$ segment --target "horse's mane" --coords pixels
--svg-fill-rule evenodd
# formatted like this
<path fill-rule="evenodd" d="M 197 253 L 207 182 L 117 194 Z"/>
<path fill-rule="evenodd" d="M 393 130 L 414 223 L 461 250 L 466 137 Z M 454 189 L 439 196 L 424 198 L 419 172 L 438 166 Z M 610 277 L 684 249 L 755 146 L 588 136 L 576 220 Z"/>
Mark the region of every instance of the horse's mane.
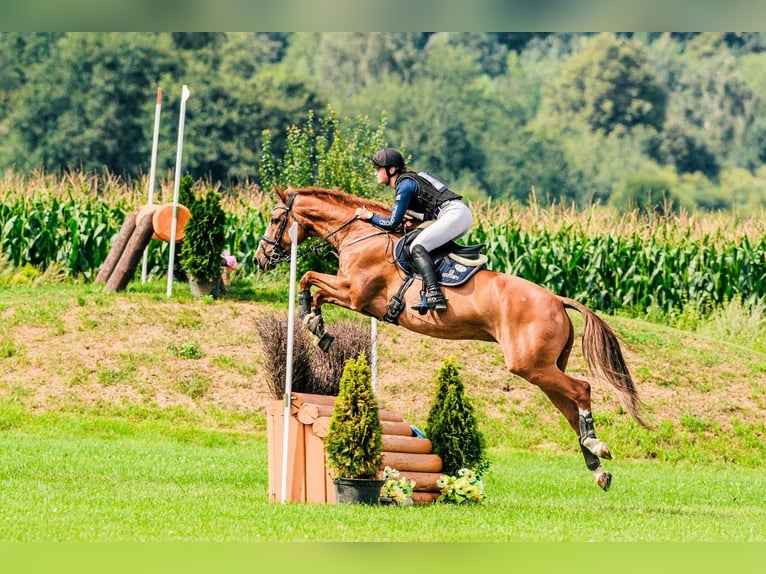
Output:
<path fill-rule="evenodd" d="M 310 186 L 311 187 L 293 189 L 289 190 L 302 195 L 311 195 L 323 198 L 350 208 L 365 206 L 385 211 L 390 210 L 390 206 L 376 200 L 364 198 L 354 195 L 339 189 Z"/>

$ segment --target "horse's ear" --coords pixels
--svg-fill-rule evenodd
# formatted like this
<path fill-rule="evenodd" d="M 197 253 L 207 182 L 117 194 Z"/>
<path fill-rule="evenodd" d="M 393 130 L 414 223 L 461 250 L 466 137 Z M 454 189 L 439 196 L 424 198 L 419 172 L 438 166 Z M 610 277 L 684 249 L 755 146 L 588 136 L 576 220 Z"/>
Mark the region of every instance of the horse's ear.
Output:
<path fill-rule="evenodd" d="M 285 192 L 280 189 L 276 184 L 273 184 L 272 189 L 277 195 L 280 199 L 284 201 L 286 197 L 286 196 Z"/>

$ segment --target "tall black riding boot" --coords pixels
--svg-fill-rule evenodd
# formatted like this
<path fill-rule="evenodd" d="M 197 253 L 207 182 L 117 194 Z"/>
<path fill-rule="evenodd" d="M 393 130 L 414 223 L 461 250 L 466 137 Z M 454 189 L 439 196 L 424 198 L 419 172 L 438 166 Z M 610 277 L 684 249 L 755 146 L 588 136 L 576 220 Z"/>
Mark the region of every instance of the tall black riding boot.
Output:
<path fill-rule="evenodd" d="M 423 284 L 422 291 L 425 300 L 411 307 L 424 314 L 429 309 L 433 309 L 437 311 L 444 311 L 447 307 L 447 300 L 442 294 L 439 287 L 433 260 L 431 256 L 425 248 L 421 245 L 416 245 L 411 248 L 410 254 L 412 262 L 417 271 L 421 275 Z"/>

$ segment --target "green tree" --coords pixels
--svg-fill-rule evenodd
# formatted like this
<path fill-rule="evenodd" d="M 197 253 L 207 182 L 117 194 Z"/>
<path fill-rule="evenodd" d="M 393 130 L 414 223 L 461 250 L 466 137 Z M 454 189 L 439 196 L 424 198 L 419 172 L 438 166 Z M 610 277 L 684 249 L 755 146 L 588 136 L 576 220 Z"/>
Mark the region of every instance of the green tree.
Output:
<path fill-rule="evenodd" d="M 446 35 L 448 44 L 466 49 L 476 55 L 476 61 L 482 73 L 492 77 L 498 77 L 507 73 L 508 58 L 508 48 L 504 43 L 500 42 L 499 35 L 495 33 L 473 32 L 452 32 L 448 33 L 439 33 Z M 433 41 L 439 35 L 433 35 L 428 41 Z"/>
<path fill-rule="evenodd" d="M 0 65 L 8 73 L 0 87 L 0 131 L 7 133 L 0 161 L 25 171 L 37 168 L 56 170 L 70 168 L 98 172 L 106 167 L 110 172 L 132 177 L 147 172 L 150 156 L 156 88 L 163 87 L 161 131 L 158 154 L 158 171 L 175 168 L 178 112 L 182 85 L 188 77 L 191 96 L 187 103 L 182 169 L 195 177 L 228 183 L 256 179 L 261 130 L 271 127 L 279 135 L 311 109 L 325 105 L 303 80 L 274 65 L 284 50 L 284 39 L 278 35 L 208 33 L 66 33 L 58 36 L 0 37 L 26 65 Z M 271 145 L 284 150 L 285 141 L 277 134 Z M 2 109 L 8 112 L 3 122 Z"/>
<path fill-rule="evenodd" d="M 191 216 L 184 229 L 184 236 L 179 255 L 179 262 L 190 278 L 202 281 L 214 281 L 220 277 L 222 265 L 222 254 L 225 238 L 225 224 L 226 216 L 220 204 L 221 198 L 220 194 L 211 189 L 207 193 L 191 202 L 189 206 Z"/>
<path fill-rule="evenodd" d="M 196 80 L 189 86 L 192 95 L 187 102 L 183 154 L 183 169 L 197 178 L 230 185 L 258 180 L 259 151 L 261 147 L 261 132 L 268 128 L 274 134 L 271 144 L 276 153 L 283 153 L 286 147 L 285 134 L 288 126 L 297 122 L 311 109 L 321 108 L 324 104 L 304 81 L 285 68 L 274 64 L 281 50 L 280 42 L 265 34 L 227 34 L 195 50 L 190 50 L 185 64 L 186 74 Z M 174 166 L 177 135 L 175 122 L 163 122 L 163 167 L 171 170 Z M 172 95 L 168 107 L 174 111 L 179 109 L 180 85 L 173 79 Z"/>
<path fill-rule="evenodd" d="M 414 169 L 429 171 L 449 185 L 465 174 L 470 174 L 480 187 L 486 190 L 485 172 L 486 158 L 483 148 L 483 140 L 490 123 L 505 111 L 505 106 L 498 106 L 496 111 L 492 111 L 499 96 L 493 89 L 491 80 L 483 74 L 477 62 L 478 54 L 451 44 L 448 36 L 437 35 L 429 42 L 427 55 L 420 65 L 420 74 L 407 86 L 402 86 L 400 81 L 393 77 L 387 78 L 382 85 L 368 90 L 354 99 L 352 109 L 358 113 L 365 113 L 369 110 L 379 110 L 386 115 L 388 121 L 387 140 L 411 154 Z"/>
<path fill-rule="evenodd" d="M 10 102 L 14 92 L 20 89 L 27 82 L 29 69 L 42 59 L 47 58 L 53 50 L 56 42 L 63 34 L 62 32 L 48 33 L 16 32 L 5 32 L 0 34 L 0 127 L 4 117 L 11 109 Z"/>
<path fill-rule="evenodd" d="M 134 175 L 145 162 L 151 138 L 146 136 L 146 104 L 155 102 L 152 94 L 162 73 L 173 69 L 167 36 L 143 34 L 68 33 L 57 40 L 49 55 L 30 66 L 23 86 L 13 95 L 12 110 L 8 119 L 8 129 L 14 134 L 12 151 L 19 169 L 26 170 L 41 168 L 52 170 L 67 168 L 100 171 L 105 165 L 116 174 Z"/>
<path fill-rule="evenodd" d="M 665 127 L 663 131 L 648 140 L 648 154 L 659 163 L 673 165 L 679 173 L 689 173 L 700 172 L 710 179 L 717 179 L 720 171 L 720 166 L 717 158 L 708 147 L 706 143 L 681 124 L 673 123 Z"/>
<path fill-rule="evenodd" d="M 650 65 L 646 47 L 640 42 L 616 37 L 613 33 L 603 33 L 587 40 L 580 51 L 576 53 L 562 66 L 561 75 L 549 88 L 546 95 L 550 109 L 558 116 L 564 119 L 573 118 L 585 121 L 593 130 L 608 133 L 621 127 L 627 129 L 640 125 L 660 129 L 665 120 L 667 99 L 666 91 L 656 78 Z"/>
<path fill-rule="evenodd" d="M 327 98 L 331 98 L 341 111 L 344 99 L 352 96 L 360 91 L 377 85 L 391 77 L 398 82 L 409 83 L 418 61 L 422 58 L 421 51 L 427 42 L 428 34 L 407 32 L 323 32 L 319 33 L 297 33 L 293 35 L 283 65 L 300 71 L 317 85 L 320 92 Z"/>
<path fill-rule="evenodd" d="M 740 165 L 753 167 L 752 158 L 746 150 L 748 127 L 757 125 L 758 130 L 763 130 L 763 123 L 756 122 L 754 114 L 759 108 L 757 95 L 737 66 L 737 59 L 726 44 L 724 34 L 708 32 L 696 35 L 686 43 L 683 50 L 679 52 L 678 45 L 664 38 L 653 47 L 653 59 L 660 81 L 669 89 L 668 115 L 676 125 L 682 124 L 686 132 L 706 146 L 716 157 L 720 164 L 731 162 Z"/>
<path fill-rule="evenodd" d="M 379 416 L 379 407 L 372 388 L 370 367 L 367 360 L 366 354 L 363 350 L 356 359 L 348 359 L 340 379 L 339 388 L 325 441 L 325 448 L 327 456 L 327 465 L 335 478 L 375 478 L 380 467 L 382 447 L 382 427 Z"/>
<path fill-rule="evenodd" d="M 441 457 L 443 464 L 442 473 L 453 475 L 462 468 L 470 468 L 480 478 L 489 467 L 490 463 L 486 453 L 486 445 L 484 437 L 478 428 L 473 406 L 465 394 L 464 387 L 453 356 L 445 359 L 438 374 L 436 392 L 427 416 L 426 431 L 432 443 L 433 452 Z"/>
<path fill-rule="evenodd" d="M 367 117 L 340 118 L 332 106 L 327 106 L 323 117 L 317 117 L 313 110 L 309 111 L 305 120 L 300 126 L 294 125 L 287 128 L 285 152 L 280 154 L 272 148 L 272 130 L 264 130 L 260 172 L 263 187 L 269 189 L 275 185 L 284 189 L 288 186 L 303 187 L 314 185 L 339 189 L 363 197 L 375 197 L 378 190 L 371 172 L 370 159 L 376 150 L 385 145 L 383 134 L 386 124 L 386 117 L 382 118 L 378 126 L 373 126 Z"/>
<path fill-rule="evenodd" d="M 623 182 L 616 188 L 609 201 L 610 205 L 624 212 L 636 209 L 644 213 L 652 211 L 667 215 L 677 212 L 680 203 L 673 192 L 674 176 L 663 173 L 655 174 L 633 174 L 626 176 Z"/>
<path fill-rule="evenodd" d="M 530 126 L 513 133 L 513 138 L 497 148 L 497 153 L 493 154 L 493 168 L 488 177 L 497 182 L 493 187 L 497 192 L 497 197 L 516 199 L 523 203 L 527 202 L 532 194 L 540 203 L 551 203 L 563 200 L 580 202 L 577 170 L 571 164 L 561 138 L 543 128 Z"/>

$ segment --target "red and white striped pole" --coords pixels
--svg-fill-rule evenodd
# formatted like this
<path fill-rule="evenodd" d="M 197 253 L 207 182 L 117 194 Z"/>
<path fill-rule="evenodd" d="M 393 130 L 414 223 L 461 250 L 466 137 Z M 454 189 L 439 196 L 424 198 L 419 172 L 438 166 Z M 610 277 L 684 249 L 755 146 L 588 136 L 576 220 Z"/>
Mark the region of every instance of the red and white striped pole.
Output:
<path fill-rule="evenodd" d="M 160 116 L 162 93 L 162 88 L 158 86 L 155 114 L 151 161 L 147 205 L 153 204 L 153 199 L 155 184 L 155 180 L 157 153 L 160 120 Z M 148 245 L 143 254 L 142 271 L 142 283 L 146 283 L 147 271 L 147 267 Z"/>

